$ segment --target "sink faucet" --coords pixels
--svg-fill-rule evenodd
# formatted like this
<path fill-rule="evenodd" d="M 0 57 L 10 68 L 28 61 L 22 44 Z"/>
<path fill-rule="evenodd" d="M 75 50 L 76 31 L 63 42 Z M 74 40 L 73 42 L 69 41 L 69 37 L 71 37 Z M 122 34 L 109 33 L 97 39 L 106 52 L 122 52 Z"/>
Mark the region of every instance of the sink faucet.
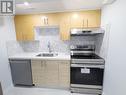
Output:
<path fill-rule="evenodd" d="M 51 47 L 51 45 L 49 41 L 47 46 L 49 51 L 50 54 L 52 52 Z"/>

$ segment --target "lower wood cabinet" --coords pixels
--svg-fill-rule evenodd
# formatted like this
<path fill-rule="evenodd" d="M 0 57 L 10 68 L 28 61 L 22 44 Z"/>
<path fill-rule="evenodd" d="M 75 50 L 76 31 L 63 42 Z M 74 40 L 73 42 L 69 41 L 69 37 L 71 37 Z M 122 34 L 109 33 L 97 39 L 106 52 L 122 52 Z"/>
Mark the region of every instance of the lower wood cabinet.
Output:
<path fill-rule="evenodd" d="M 59 87 L 60 87 L 63 88 L 61 87 L 65 88 L 69 88 L 70 86 L 70 61 L 60 61 L 59 64 Z"/>
<path fill-rule="evenodd" d="M 58 73 L 58 68 L 59 70 L 58 65 L 59 63 L 56 61 L 45 61 L 45 77 L 44 75 L 45 79 L 45 86 L 50 87 L 58 87 L 58 76 L 59 78 Z"/>
<path fill-rule="evenodd" d="M 53 61 L 49 60 L 51 61 L 41 60 L 32 60 L 32 72 L 33 80 L 33 84 L 35 84 L 35 86 L 45 87 L 56 88 L 69 88 L 70 86 L 70 61 L 57 61 L 51 60 Z"/>
<path fill-rule="evenodd" d="M 40 86 L 38 85 L 44 86 L 45 84 L 45 76 L 44 78 L 45 74 L 45 69 L 44 65 L 45 65 L 44 61 L 34 61 L 32 60 L 31 64 L 32 68 L 32 72 L 33 84 L 37 85 L 35 86 Z"/>

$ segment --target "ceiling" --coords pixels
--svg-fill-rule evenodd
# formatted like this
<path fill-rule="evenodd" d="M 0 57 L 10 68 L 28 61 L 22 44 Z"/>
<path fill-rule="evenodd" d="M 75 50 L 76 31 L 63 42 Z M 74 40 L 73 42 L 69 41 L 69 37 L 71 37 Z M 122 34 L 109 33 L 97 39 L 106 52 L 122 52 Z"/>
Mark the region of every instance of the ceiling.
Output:
<path fill-rule="evenodd" d="M 99 9 L 107 2 L 110 0 L 14 0 L 16 1 L 16 14 L 27 14 L 42 13 L 57 12 L 72 11 L 86 10 Z M 25 1 L 29 2 L 29 6 L 24 5 L 24 3 Z"/>

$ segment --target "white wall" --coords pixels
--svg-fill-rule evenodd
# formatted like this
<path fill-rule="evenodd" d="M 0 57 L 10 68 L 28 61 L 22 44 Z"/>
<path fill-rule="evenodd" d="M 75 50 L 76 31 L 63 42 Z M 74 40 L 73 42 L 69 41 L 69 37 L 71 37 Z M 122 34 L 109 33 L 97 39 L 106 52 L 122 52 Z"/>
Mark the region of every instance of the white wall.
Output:
<path fill-rule="evenodd" d="M 0 81 L 2 84 L 3 89 L 4 91 L 7 90 L 11 85 L 12 87 L 12 83 L 10 69 L 7 57 L 7 54 L 6 41 L 11 40 L 16 40 L 15 34 L 14 25 L 13 17 L 5 16 L 0 16 Z"/>
<path fill-rule="evenodd" d="M 126 95 L 126 62 L 126 0 L 116 0 L 116 2 L 111 5 L 107 6 L 102 9 L 102 26 L 106 25 L 106 24 L 111 26 L 110 30 L 109 41 L 108 46 L 109 44 L 108 53 L 108 54 L 106 62 L 105 76 L 104 85 L 104 95 Z"/>

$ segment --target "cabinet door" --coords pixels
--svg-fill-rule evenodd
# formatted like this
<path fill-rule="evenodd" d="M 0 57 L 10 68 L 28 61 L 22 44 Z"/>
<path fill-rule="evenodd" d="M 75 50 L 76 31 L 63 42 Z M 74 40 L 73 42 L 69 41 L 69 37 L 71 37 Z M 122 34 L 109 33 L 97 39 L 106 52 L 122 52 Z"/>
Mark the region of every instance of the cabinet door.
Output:
<path fill-rule="evenodd" d="M 46 63 L 45 68 L 45 78 L 46 80 L 45 85 L 48 87 L 57 88 L 58 86 L 58 62 L 56 61 L 46 61 L 45 65 Z"/>
<path fill-rule="evenodd" d="M 69 88 L 70 86 L 70 61 L 60 61 L 59 64 L 59 86 L 62 88 Z"/>
<path fill-rule="evenodd" d="M 35 84 L 35 86 L 45 86 L 45 61 L 32 60 L 32 74 L 33 80 L 33 84 Z"/>
<path fill-rule="evenodd" d="M 84 12 L 82 13 L 84 22 L 84 27 L 87 28 L 89 27 L 90 28 L 100 27 L 101 18 L 100 20 L 101 16 L 101 11 L 99 10 L 95 10 L 97 11 L 92 11 L 88 12 L 90 11 Z M 88 21 L 88 22 L 87 23 L 87 21 Z"/>
<path fill-rule="evenodd" d="M 69 15 L 65 15 L 65 14 L 61 16 L 60 27 L 60 35 L 62 40 L 69 40 L 70 38 L 70 19 Z"/>
<path fill-rule="evenodd" d="M 83 26 L 83 15 L 80 13 L 76 13 L 78 14 L 72 14 L 71 17 L 71 23 L 70 21 L 71 28 L 82 28 Z"/>

